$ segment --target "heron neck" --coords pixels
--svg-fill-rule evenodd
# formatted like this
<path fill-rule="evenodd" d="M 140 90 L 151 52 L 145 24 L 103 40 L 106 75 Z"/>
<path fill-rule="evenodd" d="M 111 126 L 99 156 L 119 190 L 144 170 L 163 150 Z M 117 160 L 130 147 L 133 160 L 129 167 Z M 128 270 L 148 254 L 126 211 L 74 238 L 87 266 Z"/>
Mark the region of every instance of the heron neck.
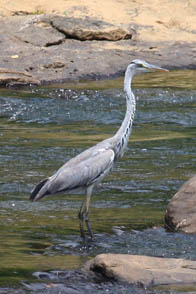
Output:
<path fill-rule="evenodd" d="M 122 156 L 126 147 L 128 143 L 129 137 L 131 133 L 134 116 L 136 108 L 136 104 L 135 97 L 131 90 L 131 85 L 132 79 L 134 74 L 131 67 L 128 67 L 125 74 L 124 85 L 124 89 L 126 96 L 126 101 L 127 107 L 125 116 L 120 128 L 119 129 L 115 136 L 116 140 L 116 149 L 117 157 Z"/>

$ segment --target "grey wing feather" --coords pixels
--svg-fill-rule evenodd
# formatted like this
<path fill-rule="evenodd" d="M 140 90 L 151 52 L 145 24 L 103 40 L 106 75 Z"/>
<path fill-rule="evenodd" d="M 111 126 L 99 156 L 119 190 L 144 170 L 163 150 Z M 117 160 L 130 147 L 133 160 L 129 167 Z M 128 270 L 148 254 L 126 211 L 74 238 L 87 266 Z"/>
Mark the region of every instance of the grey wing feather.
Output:
<path fill-rule="evenodd" d="M 111 149 L 113 149 L 113 137 L 106 139 L 99 143 L 94 146 L 93 146 L 88 149 L 83 151 L 83 152 L 72 158 L 63 165 L 59 170 L 69 166 L 72 167 L 77 164 L 89 159 L 92 158 L 99 153 L 101 153 L 110 149 L 112 151 Z"/>
<path fill-rule="evenodd" d="M 53 176 L 49 177 L 47 181 L 43 182 L 45 183 L 38 192 L 33 198 L 34 201 L 38 200 L 48 194 L 53 194 L 67 190 L 70 190 L 82 187 L 87 187 L 96 183 L 102 180 L 112 168 L 114 160 L 114 151 L 111 149 L 107 149 L 101 148 L 92 152 L 90 157 L 80 162 L 72 162 L 70 161 L 59 169 Z"/>

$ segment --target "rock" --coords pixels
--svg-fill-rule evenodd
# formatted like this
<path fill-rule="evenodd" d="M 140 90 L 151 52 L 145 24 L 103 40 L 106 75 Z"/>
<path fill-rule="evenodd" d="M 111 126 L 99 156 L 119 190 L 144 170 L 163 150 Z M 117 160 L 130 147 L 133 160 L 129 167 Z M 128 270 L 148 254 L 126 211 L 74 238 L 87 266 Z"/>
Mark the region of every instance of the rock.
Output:
<path fill-rule="evenodd" d="M 64 33 L 67 37 L 83 41 L 88 40 L 102 40 L 115 41 L 125 39 L 131 39 L 132 37 L 133 31 L 128 31 L 124 29 L 115 26 L 106 22 L 94 20 L 89 18 L 82 19 L 78 18 L 73 18 L 58 16 L 53 16 L 51 20 L 52 25 L 59 31 Z"/>
<path fill-rule="evenodd" d="M 0 32 L 3 34 L 7 34 L 9 31 L 9 34 L 16 37 L 23 42 L 42 47 L 46 47 L 60 44 L 66 37 L 69 38 L 83 41 L 90 40 L 103 40 L 116 41 L 124 39 L 131 39 L 132 37 L 133 31 L 129 31 L 113 25 L 106 22 L 101 21 L 97 21 L 88 18 L 84 19 L 76 18 L 72 18 L 60 16 L 50 15 L 30 15 L 26 16 L 14 16 L 10 18 L 2 18 L 0 21 Z"/>
<path fill-rule="evenodd" d="M 0 22 L 0 32 L 3 34 L 7 34 L 16 38 L 22 42 L 31 44 L 37 46 L 42 47 L 46 47 L 61 43 L 65 39 L 65 35 L 61 33 L 52 27 L 50 23 L 50 18 L 48 15 L 47 21 L 44 21 L 44 17 L 41 15 L 34 16 L 30 15 L 31 16 L 14 16 L 10 18 L 2 18 Z"/>
<path fill-rule="evenodd" d="M 162 258 L 146 256 L 119 254 L 100 254 L 86 264 L 84 269 L 90 274 L 94 273 L 99 276 L 101 275 L 105 279 L 120 281 L 143 286 L 152 286 L 164 284 L 179 284 L 196 283 L 196 261 L 185 260 L 183 259 L 166 258 Z"/>
<path fill-rule="evenodd" d="M 39 80 L 37 80 L 31 75 L 25 72 L 22 72 L 11 70 L 4 68 L 0 68 L 0 85 L 3 86 L 23 85 L 27 85 L 31 84 L 36 85 L 40 85 L 40 84 Z M 15 57 L 12 58 L 16 58 L 16 55 Z"/>
<path fill-rule="evenodd" d="M 187 233 L 196 233 L 196 175 L 189 180 L 190 181 L 185 182 L 176 194 L 174 195 L 167 208 L 165 216 L 165 227 L 170 231 L 179 231 Z"/>
<path fill-rule="evenodd" d="M 38 24 L 33 24 L 30 26 L 26 27 L 22 30 L 14 34 L 19 38 L 23 41 L 23 42 L 42 47 L 46 47 L 59 44 L 65 39 L 65 36 L 61 33 L 57 31 L 49 25 L 41 26 L 39 22 Z"/>

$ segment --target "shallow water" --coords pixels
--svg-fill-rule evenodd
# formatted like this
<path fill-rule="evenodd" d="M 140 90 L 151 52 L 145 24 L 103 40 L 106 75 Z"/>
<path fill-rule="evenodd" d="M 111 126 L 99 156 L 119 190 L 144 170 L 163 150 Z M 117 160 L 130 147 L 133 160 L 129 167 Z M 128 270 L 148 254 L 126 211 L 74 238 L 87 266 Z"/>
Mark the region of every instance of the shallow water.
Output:
<path fill-rule="evenodd" d="M 189 179 L 195 172 L 195 137 L 196 115 L 195 110 L 196 102 L 195 75 L 194 71 L 186 71 L 190 81 L 185 83 L 184 72 L 171 72 L 168 78 L 164 75 L 149 75 L 136 79 L 134 92 L 137 98 L 137 111 L 132 134 L 126 154 L 116 165 L 113 171 L 94 191 L 90 208 L 90 216 L 92 228 L 95 234 L 95 241 L 86 249 L 80 239 L 77 214 L 83 195 L 63 195 L 48 197 L 37 203 L 29 203 L 29 193 L 35 184 L 58 169 L 64 162 L 78 153 L 115 133 L 124 117 L 125 107 L 125 99 L 122 90 L 122 80 L 64 85 L 60 88 L 52 87 L 26 90 L 0 89 L 0 224 L 1 228 L 0 243 L 0 285 L 12 287 L 23 281 L 34 281 L 33 272 L 59 269 L 75 269 L 83 265 L 85 261 L 99 253 L 114 252 L 195 259 L 195 236 L 189 235 L 166 233 L 162 227 L 165 212 L 168 202 L 185 180 Z M 113 291 L 112 293 L 119 293 L 119 289 Z"/>

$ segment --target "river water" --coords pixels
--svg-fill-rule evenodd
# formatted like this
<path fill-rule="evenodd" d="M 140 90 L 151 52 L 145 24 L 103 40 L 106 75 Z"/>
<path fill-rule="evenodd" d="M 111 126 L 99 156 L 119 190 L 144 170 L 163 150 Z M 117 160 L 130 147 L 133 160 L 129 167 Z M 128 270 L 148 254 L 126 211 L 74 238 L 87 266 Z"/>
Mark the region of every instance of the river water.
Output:
<path fill-rule="evenodd" d="M 77 214 L 83 198 L 82 194 L 50 196 L 37 203 L 29 203 L 29 193 L 40 180 L 50 175 L 69 159 L 83 150 L 114 134 L 120 125 L 125 113 L 125 98 L 122 90 L 123 84 L 122 79 L 98 82 L 83 82 L 55 87 L 25 89 L 21 90 L 0 89 L 0 225 L 1 229 L 0 240 L 0 289 L 4 289 L 5 293 L 26 293 L 30 289 L 32 293 L 49 293 L 40 286 L 32 287 L 26 285 L 38 285 L 36 272 L 56 270 L 72 270 L 80 268 L 88 259 L 100 253 L 112 252 L 183 258 L 196 259 L 195 243 L 196 239 L 194 235 L 167 233 L 163 228 L 165 211 L 169 201 L 183 183 L 196 173 L 195 147 L 196 143 L 195 129 L 196 123 L 196 80 L 194 71 L 175 71 L 168 74 L 149 74 L 136 78 L 134 82 L 134 90 L 137 100 L 137 111 L 128 148 L 123 158 L 118 162 L 110 175 L 95 188 L 90 207 L 90 215 L 92 229 L 95 234 L 95 240 L 86 248 L 80 238 Z M 118 287 L 110 285 L 109 293 L 120 293 Z M 96 293 L 106 293 L 98 289 Z M 137 293 L 138 289 L 134 289 L 131 293 Z M 129 293 L 126 287 L 122 291 Z M 90 287 L 89 293 L 93 293 Z"/>

